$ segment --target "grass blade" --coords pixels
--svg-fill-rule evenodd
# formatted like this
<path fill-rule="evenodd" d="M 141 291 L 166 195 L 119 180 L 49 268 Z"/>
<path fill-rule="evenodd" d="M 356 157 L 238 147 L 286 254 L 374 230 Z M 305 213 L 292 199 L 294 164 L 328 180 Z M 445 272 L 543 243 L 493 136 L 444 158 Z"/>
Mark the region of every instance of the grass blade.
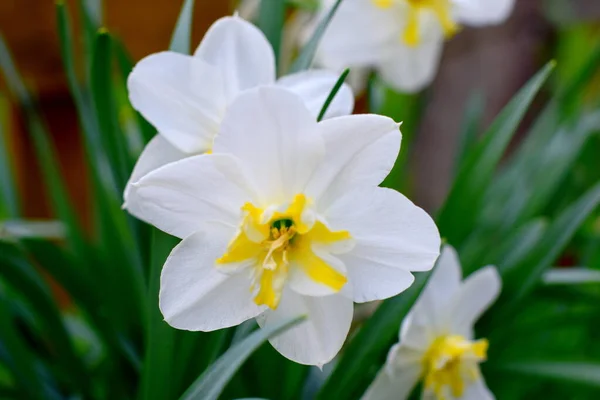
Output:
<path fill-rule="evenodd" d="M 286 0 L 261 0 L 260 5 L 257 25 L 263 32 L 272 46 L 274 52 L 277 65 L 279 65 L 279 57 L 281 48 L 282 36 L 285 18 L 286 8 Z"/>
<path fill-rule="evenodd" d="M 485 100 L 482 92 L 477 91 L 469 97 L 467 104 L 463 122 L 454 164 L 454 170 L 455 176 L 460 171 L 463 166 L 463 161 L 467 159 L 467 156 L 472 149 L 476 142 L 485 107 Z"/>
<path fill-rule="evenodd" d="M 19 198 L 13 175 L 13 169 L 11 163 L 8 135 L 6 110 L 8 105 L 4 98 L 0 95 L 0 219 L 5 218 L 16 218 L 20 216 Z"/>
<path fill-rule="evenodd" d="M 5 81 L 13 94 L 22 105 L 29 133 L 32 138 L 39 165 L 43 176 L 43 180 L 49 192 L 54 212 L 65 225 L 68 235 L 68 244 L 73 251 L 83 257 L 87 252 L 87 246 L 84 241 L 84 234 L 78 222 L 61 176 L 55 151 L 44 122 L 33 100 L 27 91 L 15 67 L 8 50 L 2 37 L 0 35 L 0 67 L 5 77 Z"/>
<path fill-rule="evenodd" d="M 67 331 L 58 309 L 47 286 L 37 273 L 35 269 L 15 247 L 4 243 L 0 243 L 0 259 L 2 266 L 0 273 L 3 279 L 13 287 L 17 292 L 22 294 L 35 313 L 44 335 L 50 343 L 50 347 L 54 357 L 71 384 L 73 389 L 89 397 L 89 376 L 86 372 L 86 368 L 82 361 L 77 355 L 70 336 Z"/>
<path fill-rule="evenodd" d="M 490 127 L 479 145 L 472 151 L 459 172 L 446 201 L 439 213 L 438 224 L 441 233 L 455 246 L 459 246 L 475 225 L 475 220 L 484 194 L 494 173 L 496 167 L 518 126 L 534 98 L 553 69 L 556 63 L 550 62 L 527 83 L 503 110 Z"/>
<path fill-rule="evenodd" d="M 324 117 L 331 103 L 344 83 L 344 82 L 350 71 L 349 69 L 345 69 L 342 73 L 336 82 L 328 96 L 318 116 L 317 121 L 320 122 Z"/>
<path fill-rule="evenodd" d="M 494 369 L 515 373 L 523 375 L 551 380 L 556 380 L 600 388 L 600 364 L 596 363 L 588 362 L 556 361 L 523 361 L 519 362 L 508 363 L 494 366 Z"/>
<path fill-rule="evenodd" d="M 95 113 L 98 117 L 99 128 L 101 133 L 100 137 L 107 156 L 118 180 L 118 190 L 122 191 L 128 178 L 128 174 L 134 165 L 127 159 L 124 146 L 124 135 L 120 132 L 118 123 L 116 119 L 118 114 L 114 102 L 115 94 L 113 90 L 112 71 L 112 40 L 106 29 L 100 29 L 94 37 L 91 70 L 91 90 Z"/>
<path fill-rule="evenodd" d="M 172 36 L 169 49 L 173 51 L 185 54 L 189 54 L 191 49 L 191 37 L 193 17 L 194 0 L 184 0 L 181 10 L 176 23 L 175 29 Z"/>
<path fill-rule="evenodd" d="M 311 67 L 315 55 L 320 41 L 326 30 L 329 24 L 343 0 L 337 0 L 323 20 L 321 20 L 310 39 L 306 44 L 298 57 L 290 69 L 289 73 L 297 72 L 308 69 Z"/>
<path fill-rule="evenodd" d="M 160 286 L 160 276 L 163 265 L 171 251 L 178 244 L 178 239 L 154 229 L 152 234 L 151 259 L 148 294 L 149 314 L 146 331 L 147 335 L 144 365 L 141 388 L 142 392 L 142 399 L 171 398 L 173 389 L 170 379 L 165 379 L 171 371 L 175 346 L 175 339 L 177 331 L 166 323 L 158 307 L 158 302 Z"/>
<path fill-rule="evenodd" d="M 181 398 L 183 400 L 216 400 L 235 373 L 252 353 L 261 345 L 270 338 L 274 337 L 304 320 L 304 315 L 296 318 L 284 321 L 269 328 L 256 331 L 232 347 L 222 356 L 206 371 L 194 382 Z"/>
<path fill-rule="evenodd" d="M 594 284 L 600 283 L 600 271 L 594 269 L 582 268 L 557 268 L 544 272 L 543 279 L 543 283 L 547 285 L 571 285 Z"/>
<path fill-rule="evenodd" d="M 543 240 L 530 257 L 526 258 L 521 265 L 513 268 L 520 273 L 517 279 L 520 283 L 517 291 L 511 295 L 513 302 L 517 302 L 533 290 L 535 286 L 540 280 L 545 270 L 550 267 L 552 263 L 559 255 L 577 230 L 589 215 L 597 208 L 600 203 L 600 184 L 597 184 L 558 216 L 548 228 Z"/>

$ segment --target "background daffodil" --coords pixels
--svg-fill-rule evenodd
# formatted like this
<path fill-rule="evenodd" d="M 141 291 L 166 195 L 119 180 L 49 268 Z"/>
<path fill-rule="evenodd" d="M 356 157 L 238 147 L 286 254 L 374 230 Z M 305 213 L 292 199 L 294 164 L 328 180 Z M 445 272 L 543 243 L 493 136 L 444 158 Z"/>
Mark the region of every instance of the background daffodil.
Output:
<path fill-rule="evenodd" d="M 514 0 L 344 0 L 332 20 L 320 44 L 318 59 L 321 64 L 331 69 L 340 70 L 346 67 L 374 68 L 391 86 L 402 92 L 415 92 L 424 88 L 434 79 L 441 56 L 444 40 L 456 34 L 462 25 L 479 26 L 501 23 L 507 18 L 514 4 Z M 323 17 L 335 2 L 334 0 L 323 0 Z"/>
<path fill-rule="evenodd" d="M 491 266 L 483 268 L 472 274 L 465 280 L 461 282 L 461 267 L 455 250 L 450 246 L 446 245 L 426 286 L 410 312 L 402 323 L 399 343 L 391 348 L 385 365 L 364 395 L 363 400 L 407 399 L 418 381 L 423 381 L 423 398 L 435 400 L 493 400 L 494 396 L 486 386 L 478 366 L 482 362 L 486 360 L 488 344 L 486 339 L 474 340 L 473 325 L 500 294 L 501 280 L 495 268 Z"/>

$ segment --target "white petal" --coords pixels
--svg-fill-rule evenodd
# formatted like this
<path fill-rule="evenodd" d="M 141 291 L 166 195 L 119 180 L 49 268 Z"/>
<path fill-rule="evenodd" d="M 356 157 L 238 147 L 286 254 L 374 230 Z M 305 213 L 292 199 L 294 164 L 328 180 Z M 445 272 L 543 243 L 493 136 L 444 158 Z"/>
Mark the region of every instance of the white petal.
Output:
<path fill-rule="evenodd" d="M 342 347 L 350 328 L 353 314 L 353 305 L 352 301 L 340 295 L 334 295 L 322 297 L 310 297 L 300 295 L 289 289 L 283 293 L 281 301 L 276 310 L 268 310 L 257 318 L 258 324 L 262 327 L 267 327 L 280 321 L 299 316 L 306 315 L 308 319 L 297 326 L 270 340 L 273 347 L 285 357 L 300 364 L 321 366 L 332 360 Z"/>
<path fill-rule="evenodd" d="M 214 135 L 218 132 L 218 127 L 226 105 L 223 90 L 223 83 L 221 75 L 218 70 L 206 63 L 192 57 L 172 52 L 163 52 L 148 56 L 138 63 L 129 76 L 128 81 L 129 96 L 132 104 L 171 144 L 183 152 L 190 153 L 202 152 L 210 149 Z"/>
<path fill-rule="evenodd" d="M 251 283 L 249 277 L 244 272 L 233 275 L 225 275 L 215 267 L 215 260 L 224 254 L 230 239 L 236 234 L 234 229 L 226 230 L 212 229 L 208 232 L 197 232 L 186 238 L 173 250 L 166 262 L 161 275 L 161 285 L 159 299 L 160 308 L 166 321 L 175 328 L 194 331 L 211 331 L 237 325 L 248 319 L 255 317 L 264 311 L 264 307 L 257 306 L 252 299 L 250 288 Z"/>
<path fill-rule="evenodd" d="M 177 237 L 184 238 L 197 231 L 207 222 L 215 222 L 237 227 L 241 221 L 241 207 L 247 202 L 252 200 L 253 191 L 234 157 L 222 155 L 203 155 L 190 157 L 164 166 L 144 176 L 140 181 L 133 185 L 132 193 L 136 196 L 140 218 L 164 231 Z"/>
<path fill-rule="evenodd" d="M 461 287 L 461 282 L 462 270 L 455 250 L 451 246 L 445 245 L 435 267 L 424 289 L 413 307 L 411 311 L 411 323 L 419 325 L 427 325 L 434 331 L 438 332 L 443 328 L 448 312 L 448 308 L 454 297 L 458 294 Z"/>
<path fill-rule="evenodd" d="M 316 130 L 317 124 L 300 97 L 285 89 L 272 86 L 250 90 L 241 95 L 232 103 L 222 124 L 222 130 L 215 140 L 214 153 L 229 153 L 241 160 L 242 167 L 249 177 L 253 177 L 262 200 L 262 207 L 291 201 L 295 195 L 304 191 L 307 182 L 323 156 L 324 150 L 323 140 Z"/>
<path fill-rule="evenodd" d="M 340 70 L 346 67 L 376 65 L 381 59 L 399 40 L 400 32 L 398 16 L 395 12 L 377 7 L 370 0 L 344 0 L 331 21 L 319 45 L 317 56 L 319 62 L 330 69 Z M 333 1 L 328 1 L 328 6 L 324 8 L 323 18 L 327 13 Z"/>
<path fill-rule="evenodd" d="M 226 94 L 228 101 L 232 101 L 241 91 L 261 85 L 273 84 L 275 80 L 275 60 L 273 51 L 268 41 L 262 32 L 252 24 L 238 17 L 224 17 L 215 22 L 208 30 L 194 55 L 219 69 L 223 75 Z"/>
<path fill-rule="evenodd" d="M 508 18 L 514 7 L 515 0 L 453 0 L 455 11 L 458 21 L 468 25 L 475 26 L 489 25 L 502 23 Z"/>
<path fill-rule="evenodd" d="M 451 311 L 448 314 L 453 331 L 461 335 L 469 336 L 473 326 L 477 320 L 491 305 L 495 301 L 499 294 L 501 289 L 501 279 L 496 269 L 492 266 L 487 266 L 471 274 L 463 283 L 453 299 Z"/>
<path fill-rule="evenodd" d="M 437 262 L 434 270 L 419 297 L 407 316 L 402 323 L 400 333 L 401 342 L 410 346 L 418 348 L 425 346 L 438 335 L 444 333 L 450 312 L 449 312 L 453 299 L 459 292 L 461 285 L 462 270 L 455 250 L 450 245 L 445 245 Z"/>
<path fill-rule="evenodd" d="M 332 205 L 326 212 L 325 217 L 332 227 L 337 230 L 348 230 L 357 244 L 351 252 L 337 256 L 346 264 L 349 281 L 353 289 L 354 301 L 362 302 L 391 297 L 406 289 L 412 282 L 412 275 L 407 271 L 425 271 L 432 268 L 439 254 L 440 238 L 437 228 L 429 215 L 398 192 L 384 188 L 370 188 L 347 193 Z"/>
<path fill-rule="evenodd" d="M 124 196 L 124 208 L 128 209 L 131 214 L 136 215 L 135 211 L 136 207 L 135 200 L 131 198 L 131 184 L 136 182 L 148 173 L 166 164 L 179 160 L 188 156 L 172 145 L 158 133 L 146 146 L 140 155 L 133 170 L 125 189 Z"/>
<path fill-rule="evenodd" d="M 461 398 L 461 400 L 495 400 L 495 396 L 493 394 L 489 389 L 483 379 L 478 379 L 473 383 L 466 388 L 465 392 Z"/>
<path fill-rule="evenodd" d="M 441 56 L 443 45 L 443 38 L 440 32 L 433 31 L 427 40 L 423 40 L 417 47 L 409 47 L 400 42 L 394 48 L 387 56 L 378 67 L 380 73 L 383 80 L 399 91 L 404 92 L 418 92 L 430 84 L 433 80 L 437 72 Z"/>
<path fill-rule="evenodd" d="M 401 323 L 400 336 L 400 342 L 403 346 L 423 352 L 427 351 L 439 334 L 439 332 L 430 322 L 427 318 L 428 316 L 419 315 L 422 318 L 414 318 L 415 314 L 415 309 L 414 306 Z"/>
<path fill-rule="evenodd" d="M 424 354 L 397 344 L 390 351 L 386 364 L 380 371 L 363 396 L 361 400 L 403 400 L 408 398 L 419 379 L 421 372 L 421 361 Z"/>
<path fill-rule="evenodd" d="M 339 78 L 339 74 L 323 70 L 309 70 L 285 76 L 278 80 L 277 84 L 290 90 L 301 97 L 315 118 L 319 115 L 324 104 L 334 86 Z M 326 111 L 324 119 L 339 116 L 348 115 L 352 113 L 354 106 L 354 96 L 351 88 L 347 84 L 343 84 Z"/>
<path fill-rule="evenodd" d="M 378 186 L 389 173 L 395 162 L 400 149 L 401 135 L 398 125 L 391 119 L 383 116 L 366 114 L 340 117 L 324 121 L 318 124 L 318 129 L 325 142 L 327 156 L 319 166 L 307 188 L 307 195 L 316 200 L 320 209 L 326 208 L 349 190 L 366 185 L 372 187 Z"/>

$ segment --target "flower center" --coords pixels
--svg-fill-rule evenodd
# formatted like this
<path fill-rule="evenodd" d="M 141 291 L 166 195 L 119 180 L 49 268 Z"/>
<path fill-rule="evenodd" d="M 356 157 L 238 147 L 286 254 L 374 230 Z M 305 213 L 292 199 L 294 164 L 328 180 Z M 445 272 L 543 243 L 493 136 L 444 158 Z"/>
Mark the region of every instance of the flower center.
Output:
<path fill-rule="evenodd" d="M 348 231 L 332 231 L 322 222 L 314 218 L 314 214 L 306 204 L 310 203 L 302 193 L 295 196 L 293 201 L 287 205 L 262 209 L 248 203 L 241 207 L 244 217 L 238 233 L 229 246 L 225 254 L 216 261 L 218 266 L 223 268 L 235 266 L 252 267 L 252 283 L 250 289 L 254 294 L 254 302 L 259 305 L 266 305 L 273 309 L 277 308 L 284 286 L 291 271 L 296 267 L 314 282 L 324 285 L 334 292 L 338 292 L 347 281 L 346 277 L 327 262 L 313 250 L 315 245 L 321 245 L 325 248 L 330 245 L 351 239 Z"/>
<path fill-rule="evenodd" d="M 451 37 L 458 31 L 459 27 L 452 17 L 451 10 L 451 0 L 372 0 L 377 7 L 384 8 L 389 8 L 396 4 L 405 3 L 408 7 L 407 21 L 401 37 L 402 41 L 409 46 L 414 47 L 418 46 L 421 42 L 421 11 L 429 11 L 433 13 L 443 30 L 446 37 Z"/>
<path fill-rule="evenodd" d="M 435 340 L 425 355 L 423 363 L 424 386 L 426 391 L 433 393 L 438 400 L 445 400 L 451 398 L 457 398 L 462 396 L 466 387 L 479 378 L 479 363 L 486 360 L 487 355 L 488 341 L 485 339 L 470 341 L 459 335 L 449 335 L 440 337 Z"/>

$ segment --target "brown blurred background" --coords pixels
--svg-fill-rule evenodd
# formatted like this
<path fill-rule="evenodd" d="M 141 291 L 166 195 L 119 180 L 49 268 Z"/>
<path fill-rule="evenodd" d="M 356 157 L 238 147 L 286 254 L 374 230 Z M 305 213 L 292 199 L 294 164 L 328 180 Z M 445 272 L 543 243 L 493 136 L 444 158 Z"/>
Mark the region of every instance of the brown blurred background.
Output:
<path fill-rule="evenodd" d="M 516 9 L 507 23 L 497 27 L 464 30 L 447 45 L 442 65 L 436 81 L 427 94 L 428 101 L 417 137 L 411 165 L 416 176 L 415 201 L 429 210 L 435 209 L 443 199 L 447 189 L 458 133 L 467 99 L 478 88 L 485 96 L 485 123 L 489 122 L 515 92 L 551 55 L 547 54 L 548 43 L 552 43 L 553 28 L 544 12 L 550 0 L 517 0 Z M 54 3 L 48 0 L 1 0 L 0 5 L 0 29 L 13 53 L 18 67 L 30 88 L 37 93 L 60 155 L 61 166 L 67 180 L 69 190 L 81 215 L 85 218 L 90 200 L 86 184 L 82 147 L 79 139 L 77 119 L 67 88 L 59 54 L 55 20 Z M 111 33 L 122 39 L 135 61 L 150 53 L 166 49 L 182 1 L 106 0 L 103 12 L 105 24 Z M 27 217 L 48 217 L 48 208 L 32 150 L 17 114 L 17 108 L 13 106 L 10 121 L 10 140 Z M 230 1 L 197 0 L 194 15 L 194 44 L 199 41 L 207 27 L 216 19 L 231 12 Z M 599 16 L 600 0 L 580 0 L 572 2 L 580 15 Z M 72 10 L 76 10 L 75 1 L 68 1 Z M 6 94 L 5 87 L 0 84 L 0 92 Z"/>
<path fill-rule="evenodd" d="M 62 171 L 67 181 L 69 192 L 80 216 L 89 223 L 89 192 L 86 180 L 84 156 L 75 109 L 69 93 L 60 56 L 56 25 L 54 0 L 0 0 L 0 32 L 4 37 L 13 55 L 18 68 L 30 90 L 38 96 L 42 111 L 51 131 L 60 159 Z M 105 0 L 103 9 L 105 25 L 111 33 L 123 41 L 135 61 L 148 54 L 166 49 L 181 6 L 182 1 L 150 0 Z M 49 217 L 49 209 L 40 174 L 31 145 L 18 114 L 18 107 L 12 106 L 9 121 L 9 144 L 12 148 L 14 169 L 23 200 L 23 211 L 28 218 Z M 230 13 L 228 1 L 208 1 L 198 0 L 195 5 L 193 43 L 198 43 L 206 30 L 217 18 Z M 78 26 L 76 0 L 68 1 L 76 30 Z M 6 85 L 0 79 L 0 94 L 7 95 Z"/>

